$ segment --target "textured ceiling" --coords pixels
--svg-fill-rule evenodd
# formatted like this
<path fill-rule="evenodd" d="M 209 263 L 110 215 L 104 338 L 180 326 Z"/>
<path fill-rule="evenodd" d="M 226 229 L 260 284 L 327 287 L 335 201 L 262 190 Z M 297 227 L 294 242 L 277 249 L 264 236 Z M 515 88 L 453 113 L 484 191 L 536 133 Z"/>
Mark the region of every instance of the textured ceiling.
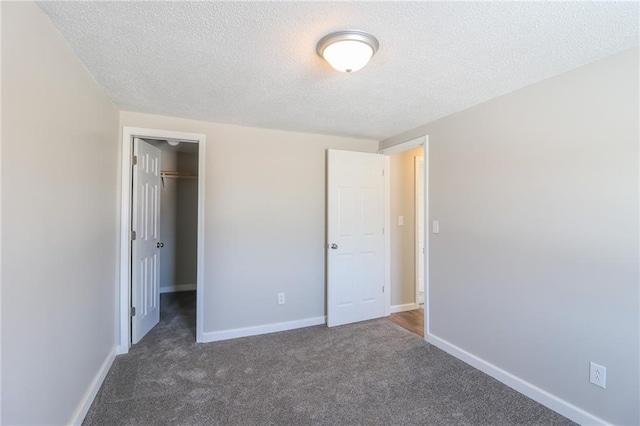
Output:
<path fill-rule="evenodd" d="M 243 2 L 40 2 L 39 7 L 47 14 L 115 104 L 121 109 L 212 121 L 278 129 L 382 139 L 638 44 L 638 3 L 586 2 Z M 330 31 L 350 28 L 364 30 L 378 37 L 381 47 L 368 66 L 353 75 L 333 71 L 315 52 L 316 41 Z"/>

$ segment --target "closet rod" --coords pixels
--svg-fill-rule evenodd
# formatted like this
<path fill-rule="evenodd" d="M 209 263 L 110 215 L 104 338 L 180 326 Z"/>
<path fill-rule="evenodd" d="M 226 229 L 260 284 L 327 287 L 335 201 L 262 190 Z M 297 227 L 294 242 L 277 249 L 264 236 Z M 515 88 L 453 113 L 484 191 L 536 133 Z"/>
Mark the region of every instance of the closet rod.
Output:
<path fill-rule="evenodd" d="M 198 175 L 193 173 L 182 172 L 172 171 L 161 171 L 161 177 L 166 178 L 180 178 L 193 179 L 197 179 Z"/>

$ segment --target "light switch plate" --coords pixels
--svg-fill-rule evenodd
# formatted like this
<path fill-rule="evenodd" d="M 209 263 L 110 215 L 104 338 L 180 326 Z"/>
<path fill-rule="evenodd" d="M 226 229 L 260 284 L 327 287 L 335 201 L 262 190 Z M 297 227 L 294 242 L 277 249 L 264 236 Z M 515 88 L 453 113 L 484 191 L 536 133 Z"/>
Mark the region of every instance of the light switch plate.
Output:
<path fill-rule="evenodd" d="M 433 220 L 432 223 L 432 233 L 434 234 L 438 234 L 439 232 L 439 221 L 435 220 Z"/>

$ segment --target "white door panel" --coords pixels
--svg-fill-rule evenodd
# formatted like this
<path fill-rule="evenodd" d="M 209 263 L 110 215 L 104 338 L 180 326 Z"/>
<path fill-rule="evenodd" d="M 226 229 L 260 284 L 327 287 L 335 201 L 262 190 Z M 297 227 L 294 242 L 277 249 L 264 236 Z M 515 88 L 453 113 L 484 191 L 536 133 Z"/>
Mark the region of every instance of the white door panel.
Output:
<path fill-rule="evenodd" d="M 160 198 L 160 150 L 137 138 L 134 138 L 134 154 L 137 158 L 137 163 L 134 167 L 133 173 L 132 228 L 136 233 L 136 237 L 132 244 L 132 305 L 135 309 L 135 315 L 132 319 L 132 343 L 138 343 L 159 321 L 160 303 L 159 288 L 159 249 L 157 245 L 159 241 Z"/>
<path fill-rule="evenodd" d="M 328 261 L 328 325 L 333 326 L 375 318 L 384 316 L 384 237 L 383 233 L 384 221 L 384 155 L 334 150 L 328 150 L 327 200 L 328 206 Z"/>

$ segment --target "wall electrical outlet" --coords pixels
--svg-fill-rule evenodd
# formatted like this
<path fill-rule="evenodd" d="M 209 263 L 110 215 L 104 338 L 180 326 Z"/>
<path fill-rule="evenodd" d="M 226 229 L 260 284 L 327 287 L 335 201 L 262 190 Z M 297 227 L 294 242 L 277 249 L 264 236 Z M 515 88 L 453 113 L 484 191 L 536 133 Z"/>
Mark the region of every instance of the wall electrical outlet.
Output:
<path fill-rule="evenodd" d="M 590 383 L 603 388 L 606 388 L 606 367 L 590 362 Z"/>
<path fill-rule="evenodd" d="M 278 304 L 281 305 L 285 304 L 285 293 L 278 293 Z"/>

